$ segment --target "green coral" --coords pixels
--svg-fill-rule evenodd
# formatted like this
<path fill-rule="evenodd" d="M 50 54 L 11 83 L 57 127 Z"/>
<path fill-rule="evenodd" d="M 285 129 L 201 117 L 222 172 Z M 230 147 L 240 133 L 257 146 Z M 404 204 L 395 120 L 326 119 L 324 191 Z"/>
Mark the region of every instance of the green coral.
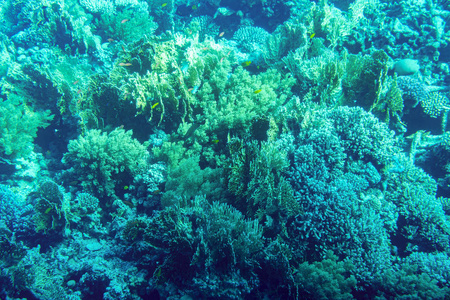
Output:
<path fill-rule="evenodd" d="M 107 195 L 110 196 L 116 195 L 114 189 L 118 183 L 125 185 L 132 180 L 132 177 L 138 174 L 148 166 L 148 159 L 149 155 L 146 143 L 142 144 L 137 140 L 132 138 L 132 131 L 126 131 L 122 128 L 118 128 L 109 133 L 103 132 L 99 130 L 90 130 L 84 135 L 75 140 L 70 141 L 68 147 L 68 152 L 64 155 L 63 160 L 66 164 L 73 166 L 70 171 L 79 180 L 84 188 L 91 193 L 101 196 Z"/>
<path fill-rule="evenodd" d="M 304 21 L 304 23 L 308 25 L 308 32 L 313 33 L 322 38 L 323 36 L 332 49 L 346 41 L 347 36 L 351 35 L 357 29 L 361 21 L 366 19 L 363 13 L 370 14 L 378 13 L 380 5 L 378 0 L 371 1 L 365 0 L 356 0 L 350 5 L 348 13 L 344 14 L 343 12 L 333 5 L 328 4 L 327 0 L 321 0 L 316 3 L 312 3 L 309 9 L 305 9 L 307 13 L 302 12 Z"/>
<path fill-rule="evenodd" d="M 377 105 L 381 95 L 381 90 L 387 79 L 389 57 L 384 51 L 379 50 L 369 55 L 349 55 L 346 65 L 346 74 L 342 82 L 345 95 L 348 102 L 353 104 L 353 100 L 357 99 L 357 104 L 367 109 L 372 108 Z"/>
<path fill-rule="evenodd" d="M 450 291 L 448 286 L 445 284 L 441 284 L 434 278 L 433 278 L 426 272 L 420 270 L 420 265 L 416 263 L 409 263 L 406 261 L 402 261 L 396 269 L 392 269 L 386 270 L 383 290 L 384 294 L 391 295 L 395 295 L 395 298 L 403 300 L 410 299 L 447 299 Z"/>
<path fill-rule="evenodd" d="M 0 100 L 0 151 L 8 156 L 17 157 L 22 157 L 28 155 L 33 149 L 33 141 L 37 134 L 37 130 L 40 128 L 45 128 L 53 118 L 49 111 L 44 111 L 36 112 L 29 106 L 25 102 L 23 98 L 13 93 L 9 93 L 6 99 Z"/>
<path fill-rule="evenodd" d="M 153 16 L 149 15 L 148 5 L 144 1 L 138 4 L 123 6 L 116 5 L 114 13 L 105 13 L 101 15 L 98 21 L 98 31 L 105 31 L 105 34 L 110 38 L 122 41 L 126 43 L 137 41 L 143 37 L 151 37 L 159 25 L 153 21 Z"/>
<path fill-rule="evenodd" d="M 233 129 L 241 132 L 250 125 L 252 121 L 258 117 L 281 113 L 277 110 L 286 103 L 292 94 L 291 89 L 296 80 L 289 76 L 284 76 L 275 70 L 271 69 L 257 75 L 252 75 L 242 67 L 238 67 L 229 75 L 219 70 L 214 70 L 209 81 L 203 83 L 203 85 L 196 96 L 196 102 L 194 105 L 194 112 L 196 107 L 201 108 L 202 113 L 195 116 L 199 121 L 203 121 L 208 129 L 207 132 L 213 131 L 218 132 Z"/>
<path fill-rule="evenodd" d="M 215 298 L 240 299 L 257 287 L 259 281 L 256 273 L 259 267 L 258 262 L 263 254 L 264 239 L 262 235 L 262 228 L 257 220 L 246 220 L 238 210 L 224 203 L 215 202 L 209 203 L 205 197 L 197 196 L 194 199 L 183 201 L 176 205 L 167 207 L 153 217 L 146 232 L 145 238 L 155 247 L 164 249 L 164 260 L 154 274 L 156 280 L 163 284 L 167 279 L 174 283 L 179 289 L 191 291 L 190 296 L 196 298 L 206 295 Z"/>
<path fill-rule="evenodd" d="M 283 64 L 283 59 L 293 51 L 298 48 L 302 49 L 306 49 L 308 44 L 309 40 L 306 27 L 298 22 L 288 21 L 281 25 L 271 34 L 267 40 L 266 50 L 264 54 L 264 62 L 270 66 L 276 66 L 281 68 Z"/>
<path fill-rule="evenodd" d="M 292 95 L 291 89 L 295 82 L 295 78 L 281 74 L 273 69 L 254 75 L 241 66 L 233 68 L 234 55 L 232 51 L 220 44 L 208 40 L 201 44 L 195 44 L 187 49 L 186 61 L 182 63 L 184 70 L 184 85 L 179 85 L 175 82 L 170 88 L 180 87 L 182 92 L 174 95 L 182 97 L 182 101 L 189 101 L 189 110 L 184 122 L 179 123 L 177 133 L 172 133 L 159 149 L 155 147 L 153 150 L 157 157 L 162 158 L 171 166 L 176 165 L 181 159 L 190 157 L 194 155 L 200 155 L 200 160 L 207 161 L 209 166 L 214 167 L 221 165 L 226 154 L 224 147 L 230 135 L 257 134 L 258 130 L 252 130 L 259 119 L 264 118 L 270 119 L 272 132 L 278 132 L 278 127 L 285 119 L 287 111 L 285 107 Z M 172 112 L 171 119 L 176 121 L 179 116 Z M 209 45 L 201 50 L 199 45 Z M 174 74 L 179 78 L 180 74 L 177 70 Z M 186 91 L 188 92 L 184 99 L 183 96 Z M 150 87 L 147 91 L 154 89 Z"/>
<path fill-rule="evenodd" d="M 349 274 L 355 267 L 348 261 L 338 261 L 338 257 L 331 252 L 333 251 L 327 251 L 325 258 L 321 261 L 317 261 L 310 264 L 307 262 L 302 263 L 296 268 L 296 272 L 294 276 L 294 281 L 298 288 L 301 295 L 307 299 L 354 299 L 351 293 L 353 288 L 355 288 L 357 281 L 355 277 Z"/>
<path fill-rule="evenodd" d="M 188 199 L 199 195 L 205 195 L 210 199 L 219 200 L 222 195 L 224 194 L 225 186 L 223 175 L 223 170 L 220 168 L 213 169 L 208 167 L 201 169 L 199 163 L 199 155 L 181 160 L 175 167 L 169 168 L 169 173 L 165 188 L 165 192 L 161 200 L 162 205 L 165 206 L 171 205 L 179 202 L 179 194 Z"/>
<path fill-rule="evenodd" d="M 33 217 L 37 232 L 42 231 L 47 234 L 51 231 L 59 231 L 68 230 L 63 233 L 68 233 L 69 225 L 67 217 L 70 212 L 70 204 L 64 194 L 64 189 L 53 181 L 43 181 L 40 185 L 37 191 L 38 198 L 35 205 L 35 209 L 36 213 Z"/>
<path fill-rule="evenodd" d="M 290 53 L 284 60 L 290 70 L 297 78 L 303 90 L 308 91 L 308 93 L 322 104 L 333 106 L 339 103 L 342 93 L 342 81 L 345 74 L 347 54 L 344 52 L 342 56 L 338 55 L 333 52 L 326 49 L 322 49 L 320 55 L 315 56 L 310 58 L 306 57 L 303 50 Z M 317 40 L 311 43 L 311 48 L 315 47 L 324 48 Z"/>
<path fill-rule="evenodd" d="M 235 196 L 233 204 L 244 212 L 247 216 L 261 220 L 270 218 L 279 223 L 281 215 L 294 216 L 300 212 L 300 208 L 294 197 L 294 193 L 292 188 L 283 175 L 289 165 L 286 152 L 274 143 L 268 142 L 262 142 L 259 146 L 256 141 L 246 143 L 234 137 L 229 143 L 229 147 L 231 156 L 226 167 L 228 176 L 228 190 Z"/>
<path fill-rule="evenodd" d="M 137 219 L 130 220 L 127 222 L 123 230 L 122 234 L 122 238 L 126 241 L 130 243 L 133 243 L 138 241 L 142 239 L 148 226 L 148 220 L 144 218 L 135 218 Z"/>
<path fill-rule="evenodd" d="M 400 119 L 400 115 L 402 114 L 404 106 L 404 102 L 402 97 L 402 93 L 397 83 L 397 76 L 395 72 L 392 80 L 390 77 L 387 81 L 387 91 L 384 96 L 382 104 L 374 107 L 374 111 L 383 111 L 386 113 L 385 122 L 389 124 L 392 116 L 396 117 L 396 120 L 399 121 Z"/>
<path fill-rule="evenodd" d="M 89 90 L 96 91 L 83 98 L 79 108 L 80 114 L 88 128 L 99 128 L 99 120 L 103 119 L 106 123 L 120 126 L 118 120 L 127 122 L 137 130 L 143 128 L 142 123 L 152 123 L 156 126 L 161 124 L 176 128 L 181 123 L 189 119 L 191 108 L 190 102 L 193 96 L 189 91 L 192 82 L 199 82 L 199 76 L 203 75 L 198 65 L 203 63 L 203 61 L 198 62 L 196 68 L 191 65 L 182 54 L 189 56 L 192 51 L 186 51 L 186 46 L 183 41 L 187 38 L 183 36 L 179 36 L 166 39 L 153 39 L 146 41 L 138 41 L 128 44 L 121 53 L 109 76 L 99 76 L 93 79 Z M 180 37 L 180 45 L 176 38 Z"/>
<path fill-rule="evenodd" d="M 390 171 L 400 169 L 394 165 L 386 167 L 387 175 L 385 196 L 388 201 L 392 201 L 397 207 L 397 211 L 404 219 L 399 230 L 404 238 L 406 238 L 408 242 L 405 249 L 399 249 L 408 253 L 418 249 L 421 251 L 449 251 L 449 240 L 450 225 L 446 218 L 444 208 L 440 198 L 436 198 L 437 184 L 435 180 L 421 169 L 410 163 L 405 156 L 399 156 L 396 164 L 402 163 L 403 165 L 399 171 Z"/>

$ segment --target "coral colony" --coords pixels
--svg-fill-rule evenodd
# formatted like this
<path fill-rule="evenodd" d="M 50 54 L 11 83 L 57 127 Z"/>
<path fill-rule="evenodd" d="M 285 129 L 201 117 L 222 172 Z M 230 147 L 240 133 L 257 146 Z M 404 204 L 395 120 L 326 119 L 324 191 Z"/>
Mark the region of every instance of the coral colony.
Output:
<path fill-rule="evenodd" d="M 450 132 L 447 125 L 450 102 L 450 1 L 433 0 L 356 0 L 352 1 L 210 0 L 0 0 L 0 227 L 0 300 L 185 299 L 450 299 Z"/>

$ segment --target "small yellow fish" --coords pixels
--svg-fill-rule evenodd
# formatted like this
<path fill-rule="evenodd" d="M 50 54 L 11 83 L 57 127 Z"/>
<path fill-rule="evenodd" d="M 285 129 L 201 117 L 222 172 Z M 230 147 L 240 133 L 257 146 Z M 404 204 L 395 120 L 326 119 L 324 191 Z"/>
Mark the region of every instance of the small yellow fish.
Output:
<path fill-rule="evenodd" d="M 130 188 L 128 186 L 124 186 L 124 190 L 128 190 Z"/>
<path fill-rule="evenodd" d="M 194 6 L 193 4 L 191 8 L 194 10 L 198 9 L 198 6 L 194 4 Z"/>
<path fill-rule="evenodd" d="M 246 67 L 250 65 L 251 63 L 251 61 L 246 61 L 242 63 L 241 62 L 241 66 L 245 68 Z"/>
<path fill-rule="evenodd" d="M 310 39 L 313 39 L 315 37 L 315 33 L 313 33 L 310 35 Z"/>
<path fill-rule="evenodd" d="M 262 90 L 263 89 L 259 89 L 257 90 L 256 90 L 252 93 L 256 94 L 260 93 Z"/>
<path fill-rule="evenodd" d="M 47 214 L 51 211 L 52 207 L 51 207 L 47 209 L 46 208 L 45 214 Z"/>
<path fill-rule="evenodd" d="M 153 104 L 151 108 L 153 109 L 160 104 L 158 103 L 160 102 L 155 102 L 157 103 Z"/>
<path fill-rule="evenodd" d="M 160 6 L 163 8 L 166 6 L 167 6 L 168 3 L 164 3 Z"/>
<path fill-rule="evenodd" d="M 212 140 L 211 143 L 215 144 L 219 143 L 219 139 L 214 139 L 216 140 Z"/>

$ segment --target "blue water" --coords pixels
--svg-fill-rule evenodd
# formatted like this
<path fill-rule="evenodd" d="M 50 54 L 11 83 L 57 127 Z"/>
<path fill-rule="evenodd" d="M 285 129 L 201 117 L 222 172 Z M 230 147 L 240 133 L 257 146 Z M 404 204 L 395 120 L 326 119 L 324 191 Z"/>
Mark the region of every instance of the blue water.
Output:
<path fill-rule="evenodd" d="M 2 1 L 0 8 L 0 299 L 427 299 L 450 299 L 450 135 L 448 128 L 450 73 L 450 6 L 448 1 L 401 1 L 367 0 L 345 1 L 208 0 L 196 1 L 84 0 Z"/>

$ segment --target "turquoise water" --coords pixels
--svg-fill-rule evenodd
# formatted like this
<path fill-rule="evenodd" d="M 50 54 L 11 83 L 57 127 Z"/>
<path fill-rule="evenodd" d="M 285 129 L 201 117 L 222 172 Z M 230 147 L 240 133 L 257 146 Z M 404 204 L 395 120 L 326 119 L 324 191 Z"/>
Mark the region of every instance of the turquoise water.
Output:
<path fill-rule="evenodd" d="M 345 1 L 208 0 L 196 1 L 82 0 L 4 1 L 0 1 L 0 286 L 0 299 L 446 299 L 450 297 L 450 135 L 448 127 L 450 72 L 450 7 L 448 1 L 393 1 L 367 0 Z"/>

